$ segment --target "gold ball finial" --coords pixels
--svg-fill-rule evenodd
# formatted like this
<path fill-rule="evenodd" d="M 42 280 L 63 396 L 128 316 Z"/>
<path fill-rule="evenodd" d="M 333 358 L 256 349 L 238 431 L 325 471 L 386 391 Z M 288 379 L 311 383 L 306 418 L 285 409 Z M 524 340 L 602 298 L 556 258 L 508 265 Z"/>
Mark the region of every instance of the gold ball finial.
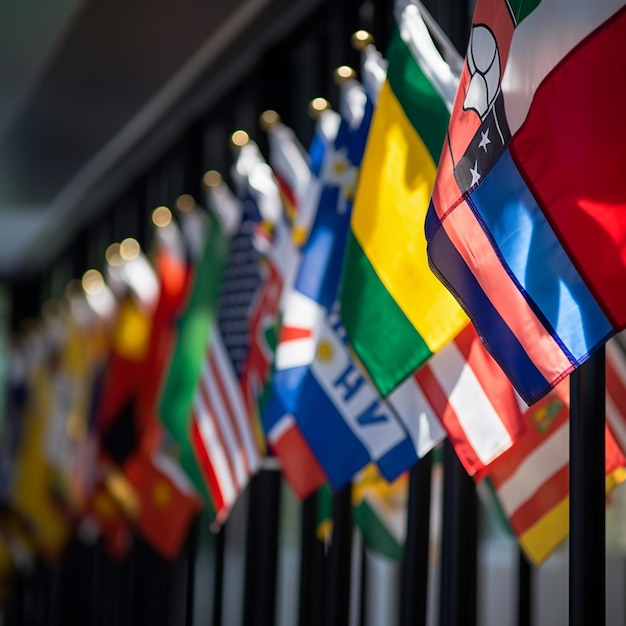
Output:
<path fill-rule="evenodd" d="M 325 98 L 317 97 L 310 101 L 308 108 L 308 112 L 310 117 L 316 120 L 323 111 L 331 108 L 330 103 Z"/>
<path fill-rule="evenodd" d="M 237 130 L 231 134 L 231 142 L 235 147 L 240 148 L 247 144 L 249 140 L 249 136 L 247 132 L 243 130 Z"/>
<path fill-rule="evenodd" d="M 351 39 L 352 47 L 358 51 L 362 51 L 369 45 L 374 44 L 374 38 L 368 31 L 364 30 L 358 30 L 352 35 Z"/>
<path fill-rule="evenodd" d="M 155 208 L 152 214 L 152 221 L 155 226 L 159 228 L 164 228 L 170 224 L 172 220 L 172 214 L 169 208 L 165 206 L 160 206 Z"/>
<path fill-rule="evenodd" d="M 177 210 L 183 213 L 189 212 L 196 206 L 196 202 L 193 196 L 189 194 L 182 194 L 176 199 L 175 204 Z"/>
<path fill-rule="evenodd" d="M 223 179 L 221 175 L 218 171 L 214 170 L 208 170 L 203 176 L 202 180 L 204 187 L 208 189 L 217 187 L 221 184 Z"/>
<path fill-rule="evenodd" d="M 96 295 L 105 288 L 105 284 L 104 279 L 101 273 L 95 269 L 91 269 L 84 272 L 81 282 L 84 292 L 90 295 Z"/>
<path fill-rule="evenodd" d="M 124 264 L 124 260 L 121 256 L 120 251 L 120 243 L 114 242 L 108 246 L 105 253 L 105 257 L 108 264 L 114 267 L 118 267 Z"/>
<path fill-rule="evenodd" d="M 140 253 L 140 248 L 139 244 L 136 239 L 130 237 L 123 240 L 120 245 L 119 252 L 123 260 L 128 261 L 132 260 L 138 257 Z"/>
<path fill-rule="evenodd" d="M 335 69 L 334 74 L 334 80 L 337 85 L 340 85 L 350 80 L 354 80 L 357 76 L 355 70 L 348 66 L 344 65 Z"/>
<path fill-rule="evenodd" d="M 281 122 L 280 115 L 276 111 L 272 110 L 266 110 L 260 115 L 259 122 L 261 129 L 265 132 L 269 131 L 273 127 L 277 124 Z"/>

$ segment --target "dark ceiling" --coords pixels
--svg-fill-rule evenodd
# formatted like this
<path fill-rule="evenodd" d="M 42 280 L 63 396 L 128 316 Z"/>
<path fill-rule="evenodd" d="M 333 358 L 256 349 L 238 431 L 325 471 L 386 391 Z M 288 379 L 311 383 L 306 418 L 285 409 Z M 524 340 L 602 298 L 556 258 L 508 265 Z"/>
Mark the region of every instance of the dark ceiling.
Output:
<path fill-rule="evenodd" d="M 115 170 L 133 146 L 157 129 L 162 120 L 174 110 L 184 95 L 226 50 L 253 31 L 266 39 L 317 4 L 314 0 L 293 3 L 277 0 L 91 0 L 32 0 L 9 9 L 4 6 L 0 28 L 0 274 L 4 278 L 43 266 L 85 220 L 97 194 L 114 186 Z"/>

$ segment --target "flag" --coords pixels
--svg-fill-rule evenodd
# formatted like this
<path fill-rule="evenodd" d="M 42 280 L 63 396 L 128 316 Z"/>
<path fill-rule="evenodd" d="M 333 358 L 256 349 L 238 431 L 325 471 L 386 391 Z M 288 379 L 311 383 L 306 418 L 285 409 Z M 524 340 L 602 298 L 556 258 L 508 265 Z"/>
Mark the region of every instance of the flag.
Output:
<path fill-rule="evenodd" d="M 34 346 L 34 353 L 29 362 L 28 369 L 27 396 L 22 417 L 23 423 L 20 441 L 17 447 L 16 463 L 9 495 L 10 506 L 29 523 L 36 548 L 47 559 L 55 559 L 59 557 L 69 537 L 71 521 L 54 496 L 55 470 L 46 457 L 46 431 L 49 423 L 53 389 L 51 375 L 49 346 L 45 345 L 46 339 L 41 335 L 32 339 L 40 345 Z"/>
<path fill-rule="evenodd" d="M 387 479 L 394 479 L 443 437 L 443 430 L 431 411 L 427 411 L 416 384 L 412 379 L 394 394 L 393 401 L 385 402 L 364 377 L 348 350 L 337 304 L 339 279 L 350 215 L 353 184 L 365 144 L 371 109 L 362 86 L 354 80 L 342 89 L 346 104 L 342 121 L 334 113 L 336 140 L 325 155 L 322 170 L 323 189 L 311 233 L 302 250 L 301 262 L 294 288 L 287 298 L 279 344 L 277 349 L 274 388 L 286 410 L 291 413 L 334 487 L 342 487 L 363 467 L 371 461 L 376 462 Z"/>
<path fill-rule="evenodd" d="M 260 447 L 265 447 L 265 441 L 261 423 L 260 402 L 269 381 L 274 358 L 277 331 L 284 286 L 292 282 L 297 264 L 297 250 L 291 235 L 291 227 L 286 218 L 275 177 L 254 142 L 249 141 L 242 148 L 246 153 L 245 179 L 262 216 L 268 216 L 257 227 L 253 243 L 260 250 L 259 269 L 260 282 L 251 300 L 248 317 L 249 331 L 249 344 L 241 375 L 241 385 L 248 414 L 252 417 Z"/>
<path fill-rule="evenodd" d="M 424 220 L 436 172 L 436 165 L 446 132 L 456 80 L 447 64 L 438 53 L 415 5 L 396 2 L 396 24 L 387 53 L 388 66 L 387 78 L 379 94 L 358 182 L 345 259 L 341 291 L 341 313 L 351 346 L 381 393 L 386 395 L 457 333 L 468 321 L 461 308 L 428 268 L 424 235 Z"/>
<path fill-rule="evenodd" d="M 139 435 L 139 446 L 148 457 L 160 447 L 162 440 L 162 426 L 158 419 L 158 405 L 161 387 L 174 347 L 176 321 L 185 303 L 192 277 L 192 266 L 189 262 L 182 231 L 176 222 L 170 221 L 155 227 L 152 257 L 159 287 L 158 296 L 152 313 L 146 351 L 138 367 L 141 380 L 137 394 L 137 403 L 136 407 Z"/>
<path fill-rule="evenodd" d="M 375 465 L 369 465 L 354 479 L 353 492 L 353 517 L 357 526 L 360 530 L 365 544 L 388 558 L 400 561 L 403 557 L 406 537 L 409 476 L 407 472 L 402 473 L 397 479 L 390 483 L 381 476 Z"/>
<path fill-rule="evenodd" d="M 292 415 L 287 412 L 269 382 L 274 373 L 270 373 L 261 400 L 261 421 L 270 450 L 280 459 L 282 473 L 298 498 L 306 498 L 327 481 L 326 476 Z M 302 206 L 308 200 L 309 208 L 316 197 L 317 185 L 309 165 L 311 159 L 303 151 L 292 130 L 276 120 L 267 127 L 269 147 L 269 162 L 280 190 L 289 220 L 292 226 L 291 234 L 294 245 L 300 237 L 293 229 L 294 220 L 299 220 L 301 225 L 306 223 L 302 215 Z M 289 266 L 281 291 L 281 299 L 278 312 L 280 317 L 286 295 L 290 290 L 300 261 L 295 247 L 290 252 Z M 324 127 L 322 119 L 327 117 L 323 114 L 317 120 L 315 137 L 312 144 L 317 146 Z M 274 340 L 271 346 L 273 368 L 276 345 Z M 283 236 L 289 236 L 289 231 L 282 225 Z M 313 216 L 317 206 L 307 209 Z"/>
<path fill-rule="evenodd" d="M 443 426 L 458 457 L 468 474 L 479 479 L 490 464 L 513 445 L 526 430 L 524 415 L 525 406 L 508 379 L 481 343 L 472 325 L 468 324 L 457 336 L 436 354 L 412 376 Z"/>
<path fill-rule="evenodd" d="M 287 217 L 292 222 L 297 215 L 307 195 L 311 179 L 311 171 L 309 163 L 309 156 L 300 143 L 292 129 L 281 122 L 276 114 L 274 119 L 270 116 L 270 122 L 266 122 L 269 151 L 269 162 L 278 186 Z"/>
<path fill-rule="evenodd" d="M 591 5 L 583 0 L 536 0 L 511 7 L 510 3 L 481 0 L 476 5 L 467 53 L 425 226 L 430 265 L 467 311 L 486 345 L 529 405 L 538 400 L 588 358 L 590 354 L 626 324 L 626 299 L 617 287 L 626 279 L 626 223 L 622 217 L 626 203 L 626 182 L 616 166 L 626 132 L 621 108 L 626 88 L 616 77 L 624 74 L 626 59 L 616 51 L 621 48 L 626 17 L 623 1 L 604 1 Z"/>
<path fill-rule="evenodd" d="M 166 455 L 161 452 L 156 452 L 150 456 L 142 453 L 134 455 L 124 466 L 124 474 L 137 493 L 138 503 L 134 521 L 141 535 L 165 559 L 174 560 L 180 552 L 191 523 L 200 508 L 200 502 L 192 485 L 178 466 Z"/>
<path fill-rule="evenodd" d="M 527 430 L 513 447 L 495 460 L 489 469 L 489 478 L 510 525 L 527 557 L 535 564 L 542 563 L 568 535 L 569 527 L 569 379 L 567 379 L 525 412 Z M 607 424 L 605 428 L 605 460 L 607 493 L 626 480 L 626 458 L 623 451 L 623 436 L 626 426 L 626 413 L 622 413 L 623 403 L 622 395 L 626 387 L 624 357 L 607 350 L 606 370 L 607 374 Z M 616 368 L 614 356 L 619 356 L 619 362 Z"/>
<path fill-rule="evenodd" d="M 211 213 L 203 255 L 196 270 L 194 283 L 186 308 L 177 322 L 177 340 L 161 398 L 160 411 L 161 421 L 180 447 L 181 465 L 199 492 L 212 507 L 218 524 L 223 522 L 236 498 L 258 466 L 259 460 L 235 371 L 221 339 L 216 320 L 217 300 L 224 267 L 228 256 L 230 232 L 225 232 L 217 216 Z"/>

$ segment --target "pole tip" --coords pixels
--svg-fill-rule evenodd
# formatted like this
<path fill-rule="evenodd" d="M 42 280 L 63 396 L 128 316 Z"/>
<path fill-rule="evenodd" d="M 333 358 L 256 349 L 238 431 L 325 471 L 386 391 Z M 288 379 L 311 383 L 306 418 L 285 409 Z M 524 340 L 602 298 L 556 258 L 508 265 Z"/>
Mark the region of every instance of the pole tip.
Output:
<path fill-rule="evenodd" d="M 192 195 L 188 194 L 182 194 L 176 199 L 175 204 L 176 209 L 182 213 L 186 213 L 192 210 L 196 205 L 195 199 Z"/>
<path fill-rule="evenodd" d="M 280 115 L 276 111 L 272 110 L 265 110 L 260 116 L 259 121 L 261 128 L 264 132 L 268 131 L 277 124 L 281 122 Z"/>
<path fill-rule="evenodd" d="M 368 31 L 364 30 L 359 30 L 352 34 L 351 41 L 352 45 L 354 49 L 358 51 L 362 51 L 369 45 L 374 44 L 374 39 L 372 35 Z"/>
<path fill-rule="evenodd" d="M 240 148 L 247 144 L 249 140 L 249 136 L 247 132 L 243 130 L 237 130 L 232 133 L 231 138 L 231 142 L 234 147 Z"/>
<path fill-rule="evenodd" d="M 206 189 L 216 188 L 221 184 L 223 180 L 221 175 L 218 171 L 214 170 L 208 170 L 203 176 L 202 180 L 203 184 Z"/>
<path fill-rule="evenodd" d="M 344 65 L 335 69 L 334 74 L 333 73 L 335 83 L 339 86 L 348 81 L 356 79 L 357 76 L 355 70 L 348 66 Z"/>
<path fill-rule="evenodd" d="M 316 120 L 323 111 L 331 108 L 330 103 L 325 98 L 317 97 L 310 101 L 308 108 L 308 112 L 310 117 Z"/>

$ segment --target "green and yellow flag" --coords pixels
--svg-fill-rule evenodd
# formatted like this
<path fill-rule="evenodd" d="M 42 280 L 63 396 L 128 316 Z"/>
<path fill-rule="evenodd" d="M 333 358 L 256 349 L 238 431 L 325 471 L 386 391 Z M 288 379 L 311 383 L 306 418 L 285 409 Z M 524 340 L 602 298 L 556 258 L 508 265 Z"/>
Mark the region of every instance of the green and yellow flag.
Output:
<path fill-rule="evenodd" d="M 357 189 L 344 267 L 341 298 L 341 314 L 353 349 L 381 393 L 387 395 L 412 372 L 458 333 L 468 322 L 462 309 L 428 267 L 424 223 L 457 82 L 449 66 L 440 55 L 431 39 L 417 6 L 404 1 L 396 3 L 396 26 L 387 54 L 388 63 L 387 78 L 378 96 Z"/>

